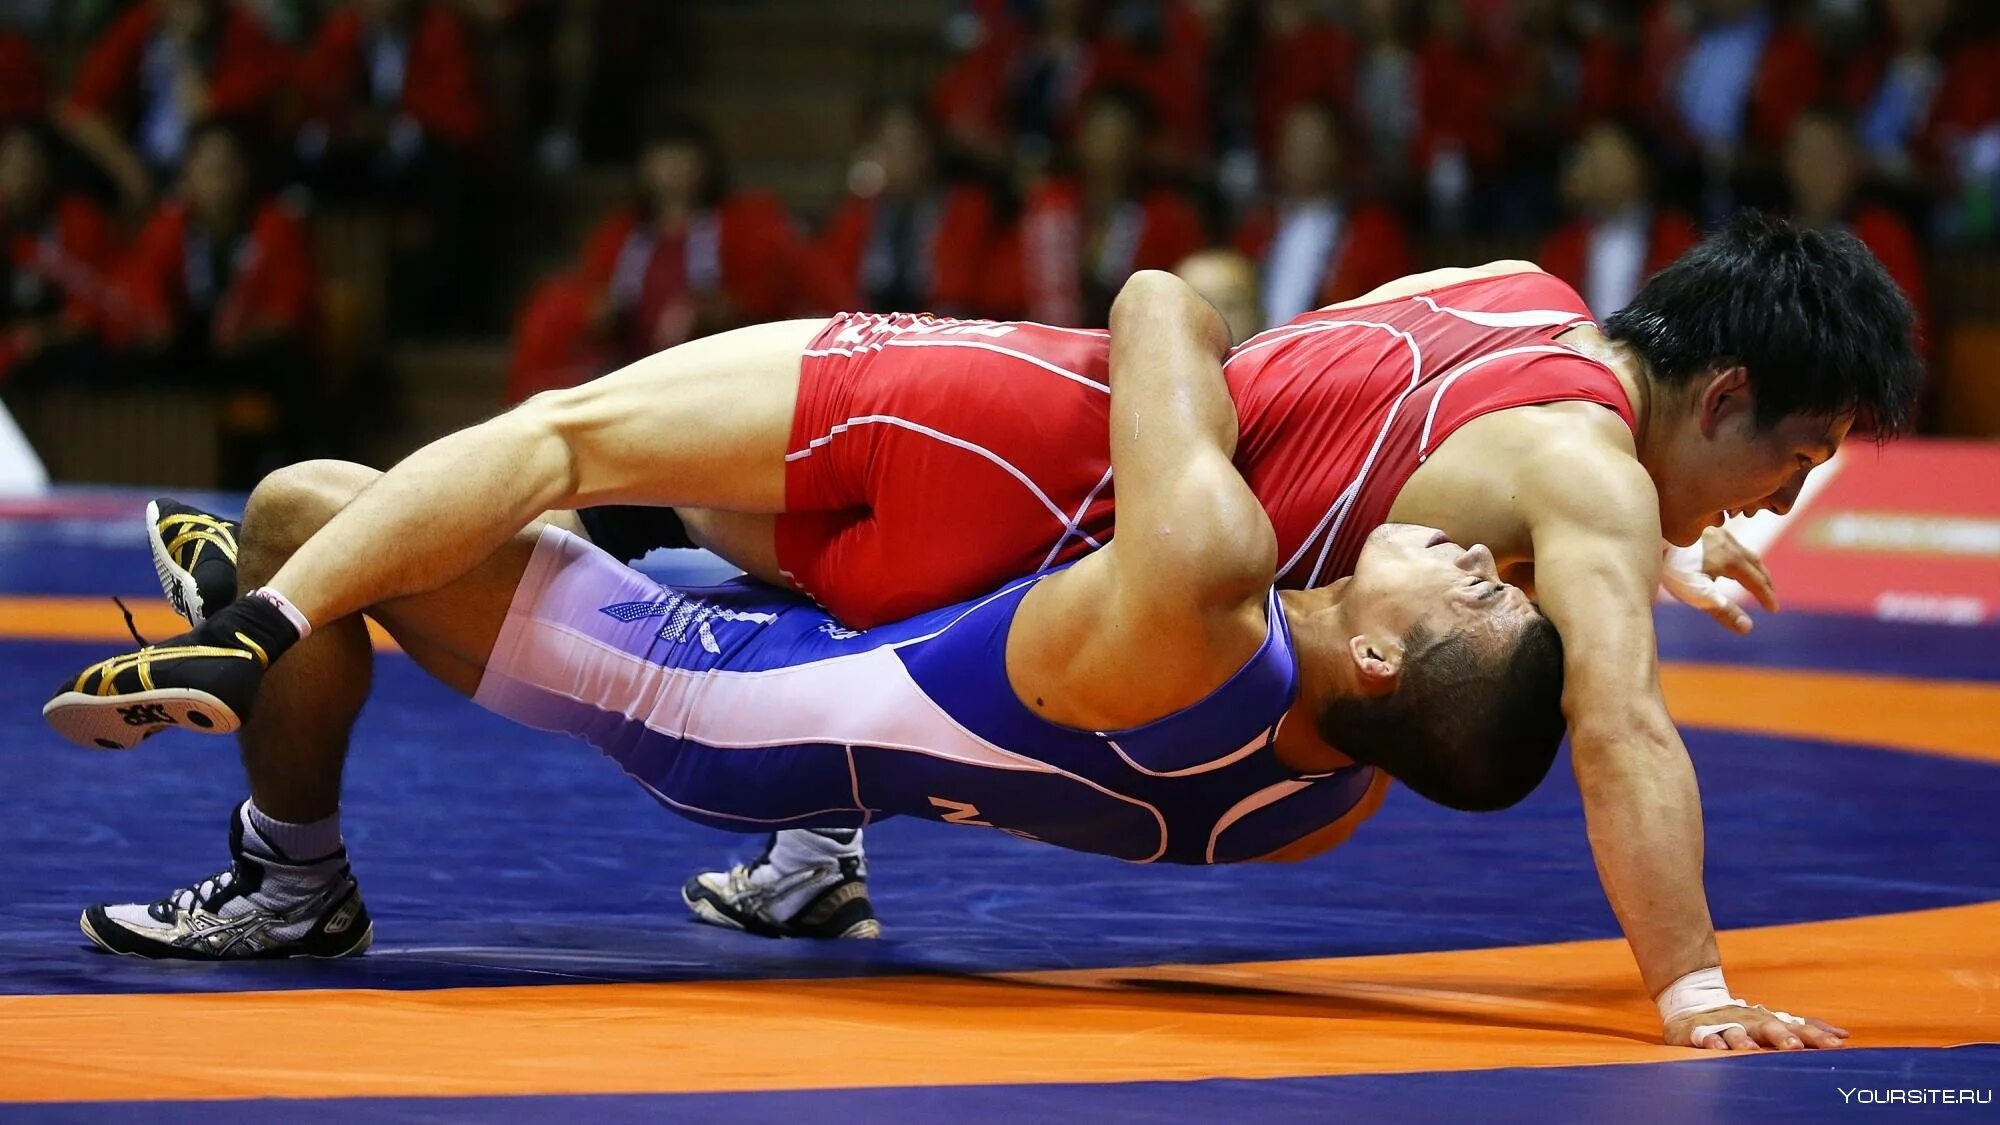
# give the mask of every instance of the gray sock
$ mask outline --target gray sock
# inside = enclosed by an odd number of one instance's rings
[[[257,861],[263,872],[256,888],[237,901],[285,914],[300,908],[325,894],[333,882],[343,882],[347,858],[342,848],[337,814],[304,826],[275,820],[247,801],[241,806],[245,850]],[[282,939],[301,937],[316,921],[315,917],[301,917],[297,922],[272,930],[272,936]],[[301,862],[293,856],[313,857]],[[224,916],[233,912],[225,905]]]
[[[242,814],[247,837],[263,842],[266,851],[285,863],[307,865],[333,856],[341,850],[342,842],[338,812],[320,820],[305,824],[296,824],[278,820],[262,812],[251,799],[242,805]]]

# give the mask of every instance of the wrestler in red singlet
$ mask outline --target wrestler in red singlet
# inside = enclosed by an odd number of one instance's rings
[[[778,560],[792,581],[852,626],[867,627],[975,596],[1018,576],[1079,556],[1109,538],[1114,510],[1108,448],[1108,333],[1021,323],[847,314],[834,319],[805,354],[787,469],[788,513],[777,521]],[[1463,423],[1501,409],[1566,400],[1597,402],[1635,423],[1627,395],[1610,369],[1554,341],[1557,334],[1592,319],[1573,289],[1545,273],[1526,273],[1471,280],[1412,297],[1308,313],[1235,347],[1224,367],[1241,428],[1235,462],[1271,517],[1279,541],[1280,585],[1304,588],[1349,574],[1367,532],[1384,521],[1400,489],[1424,458]]]

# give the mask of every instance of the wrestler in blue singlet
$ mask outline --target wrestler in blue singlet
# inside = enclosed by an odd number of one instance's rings
[[[1043,720],[1017,697],[1006,671],[1006,641],[1017,607],[1044,574],[1016,581],[990,596],[865,632],[846,630],[821,608],[791,593],[746,580],[698,589],[662,586],[567,532],[548,529],[521,583],[475,699],[485,707],[531,726],[581,737],[600,748],[663,804],[700,823],[747,833],[798,827],[852,828],[897,814],[1001,829],[1017,836],[1140,862],[1229,863],[1265,857],[1327,828],[1358,809],[1377,782],[1377,770],[1359,765],[1317,775],[1300,775],[1280,764],[1271,745],[1299,687],[1292,637],[1272,595],[1264,644],[1228,681],[1198,703],[1139,728],[1112,732],[1079,731]]]

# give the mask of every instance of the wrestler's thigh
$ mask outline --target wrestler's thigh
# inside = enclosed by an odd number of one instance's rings
[[[691,538],[697,545],[712,552],[753,577],[777,586],[789,586],[776,559],[776,516],[691,508],[675,509]]]
[[[782,512],[786,502],[786,459],[799,392],[801,355],[825,326],[826,320],[795,320],[747,327],[686,343],[638,361],[595,382],[556,395],[575,395],[605,454],[601,482],[586,474],[579,487],[597,503],[692,505],[755,512]]]
[[[539,521],[520,532],[458,580],[433,591],[384,603],[367,611],[422,669],[448,686],[468,696],[475,694],[510,606],[545,524]]]

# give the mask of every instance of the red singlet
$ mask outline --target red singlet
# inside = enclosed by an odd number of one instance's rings
[[[977,596],[1015,577],[1076,558],[1111,537],[1113,496],[1108,448],[1108,333],[1015,322],[950,321],[920,316],[837,316],[805,352],[788,464],[788,507],[777,526],[778,560],[792,582],[850,625],[863,628]],[[1466,421],[1497,410],[1570,399],[1600,403],[1633,425],[1631,405],[1611,370],[1554,341],[1557,334],[1592,319],[1574,290],[1547,274],[1531,273],[1470,281],[1410,298],[1307,314],[1236,347],[1224,367],[1241,428],[1235,462],[1273,521],[1280,544],[1280,586],[1314,586],[1350,573],[1366,533],[1383,522],[1397,494],[1423,458]]]

